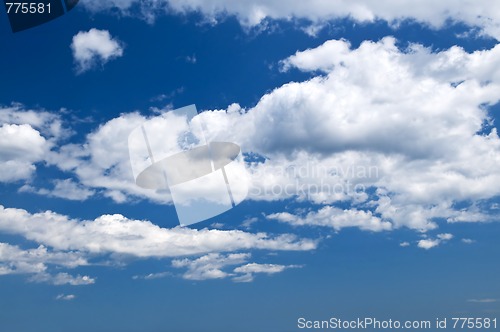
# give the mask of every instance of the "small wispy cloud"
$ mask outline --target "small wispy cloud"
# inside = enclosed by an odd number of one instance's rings
[[[171,99],[178,95],[183,93],[185,89],[185,88],[181,86],[181,87],[178,88],[173,90],[168,93],[163,93],[153,97],[149,100],[152,102],[161,102],[168,99]]]
[[[189,259],[183,259],[173,260],[172,263],[173,267],[178,268],[187,268],[187,271],[183,275],[183,279],[194,280],[223,279],[233,275],[222,270],[224,269],[222,268],[233,265],[239,265],[245,263],[250,258],[250,254],[246,253],[241,253],[225,255],[216,253],[212,253],[193,260]]]
[[[235,267],[234,272],[241,275],[239,275],[233,278],[233,281],[238,282],[250,282],[254,280],[254,274],[265,274],[270,275],[283,272],[287,269],[294,268],[302,268],[302,265],[287,265],[289,266],[274,264],[266,264],[250,263],[236,268]]]
[[[67,273],[59,273],[55,275],[48,274],[48,273],[43,272],[33,276],[29,280],[36,283],[46,283],[54,285],[66,285],[77,286],[95,284],[95,279],[88,276],[80,276],[82,275],[73,276]]]
[[[76,297],[75,295],[71,294],[59,294],[58,296],[57,294],[56,300],[66,301],[70,301],[75,299]]]
[[[167,277],[172,275],[172,273],[165,271],[166,272],[152,273],[145,275],[135,275],[131,278],[135,280],[141,279],[146,280],[148,280],[159,279]]]
[[[40,195],[44,195],[50,197],[65,198],[63,199],[78,201],[84,201],[96,193],[94,192],[96,191],[85,188],[82,184],[77,183],[70,179],[63,180],[54,180],[54,188],[49,190],[44,188],[38,189],[34,187],[29,185],[25,185],[21,187],[18,191],[32,193]]]
[[[253,224],[257,223],[259,220],[258,218],[254,217],[250,218],[248,218],[243,221],[241,225],[247,230],[251,228]]]
[[[498,302],[498,299],[488,298],[484,298],[486,299],[471,299],[467,300],[467,302],[476,303],[494,303]]]
[[[185,58],[186,62],[193,64],[196,64],[197,60],[197,58],[195,54],[191,55],[193,56],[186,56]]]

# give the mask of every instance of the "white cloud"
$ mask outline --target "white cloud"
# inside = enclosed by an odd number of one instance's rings
[[[56,286],[67,285],[75,286],[90,285],[95,283],[95,279],[88,276],[80,276],[82,275],[73,276],[67,273],[59,273],[55,275],[51,275],[47,273],[39,273],[30,278],[30,282],[41,283],[46,283],[51,284]]]
[[[322,226],[340,230],[349,226],[371,231],[382,231],[406,227],[425,232],[438,227],[436,219],[444,218],[449,222],[493,220],[489,214],[475,205],[467,209],[456,210],[455,202],[488,200],[500,195],[499,182],[500,140],[495,129],[488,129],[492,121],[486,108],[500,100],[500,46],[470,54],[457,46],[437,53],[416,44],[405,50],[398,49],[393,38],[388,37],[378,42],[364,42],[355,50],[345,40],[331,40],[313,49],[298,52],[281,62],[282,69],[310,72],[313,77],[307,81],[288,83],[266,94],[255,107],[245,110],[235,103],[226,110],[206,112],[199,116],[208,122],[209,135],[237,142],[247,151],[266,158],[263,162],[249,163],[253,186],[250,198],[256,200],[273,200],[292,199],[318,204],[317,211],[293,214],[286,212],[270,214],[267,218],[299,226]],[[196,259],[174,260],[174,266],[187,268],[187,279],[233,278],[239,281],[251,281],[255,272],[244,272],[243,265],[230,272],[223,270],[244,256],[223,255],[212,252],[256,249],[279,250],[313,250],[317,242],[286,235],[273,237],[263,233],[253,234],[240,231],[164,229],[148,221],[132,220],[120,215],[105,215],[93,220],[76,220],[50,211],[34,214],[18,209],[0,207],[0,231],[21,236],[55,249],[36,260],[20,248],[4,247],[0,261],[0,274],[22,273],[35,275],[32,279],[57,284],[93,283],[95,279],[62,273],[52,275],[45,271],[50,264],[65,266],[67,257],[53,264],[54,255],[69,255],[68,250],[96,254],[122,254],[140,257],[175,257],[187,255],[206,255]],[[59,140],[69,134],[58,116],[45,111],[26,110],[22,105],[0,108],[0,183],[30,178],[39,163],[48,162],[77,177],[80,183],[69,180],[55,181],[53,190],[25,188],[42,194],[79,200],[87,199],[97,188],[117,202],[125,202],[134,197],[147,198],[158,203],[171,203],[169,194],[141,189],[134,184],[126,142],[129,132],[147,119],[138,113],[124,114],[103,124],[80,144],[67,144],[54,151]],[[227,9],[249,25],[257,24],[267,17],[298,17],[293,8],[307,5],[294,3],[286,16],[273,2],[255,7],[260,2],[234,3],[178,0],[170,3],[172,9],[182,11],[197,8],[208,15],[216,15]],[[123,46],[107,32],[92,29],[74,36],[72,47],[79,71],[89,70],[96,63],[104,63],[123,54]],[[407,11],[405,6],[392,6],[384,11],[372,4],[346,5],[340,14],[335,10],[314,12],[319,4],[315,2],[302,15],[316,22],[350,14],[357,20],[371,20],[378,16],[389,20],[405,18],[393,10]],[[460,10],[427,12],[420,4],[407,16],[438,26],[448,17],[483,26],[489,33],[498,32],[496,23],[485,23],[471,13],[483,11],[484,3],[479,1],[470,12]],[[428,249],[435,247],[454,237],[446,233],[418,241],[418,247]],[[250,263],[244,266],[271,271],[284,267],[280,265]],[[134,1],[111,1],[125,10]],[[78,253],[72,253],[81,266],[87,261]],[[351,206],[342,210],[333,205],[340,202]],[[452,7],[446,2],[434,5],[440,8]]]
[[[186,55],[185,60],[187,63],[196,64],[197,60],[197,58],[195,54],[191,55],[193,56],[187,56]]]
[[[242,227],[248,230],[251,229],[253,225],[259,221],[260,220],[256,217],[252,217],[245,219],[241,224]]]
[[[461,239],[462,242],[466,244],[472,244],[476,242],[475,240],[467,238],[465,238]]]
[[[270,274],[279,273],[285,270],[287,267],[283,265],[271,264],[263,264],[251,263],[234,269],[234,272],[247,274],[248,273],[263,273]]]
[[[48,154],[58,141],[62,138],[66,137],[70,134],[68,130],[63,128],[62,122],[59,116],[53,114],[42,110],[27,110],[22,104],[15,104],[5,107],[0,105],[0,182],[11,182],[30,179],[35,171],[37,163],[41,163],[45,161]]]
[[[111,37],[109,31],[92,28],[87,32],[81,31],[73,37],[71,47],[73,54],[74,60],[77,66],[77,72],[81,73],[93,68],[95,66],[101,64],[103,65],[111,60],[123,56],[123,46],[121,42],[116,39]]]
[[[467,302],[478,303],[494,303],[498,302],[498,299],[486,298],[484,299],[471,299],[467,300]]]
[[[29,162],[22,162],[9,160],[7,161],[3,161],[0,165],[0,182],[12,182],[20,180],[29,179],[32,175],[36,169],[36,166]]]
[[[487,0],[468,1],[464,0],[448,0],[436,2],[429,0],[418,1],[402,0],[389,0],[379,1],[363,0],[354,2],[347,0],[333,0],[329,1],[317,0],[308,1],[282,0],[260,0],[244,1],[222,0],[161,0],[157,1],[115,0],[110,1],[88,0],[84,4],[92,10],[103,10],[113,8],[117,8],[128,15],[130,7],[134,4],[139,4],[142,16],[150,20],[158,13],[166,10],[178,13],[201,12],[205,17],[206,22],[214,22],[228,15],[236,16],[243,25],[248,27],[258,25],[267,19],[285,20],[298,19],[305,19],[311,21],[310,31],[313,31],[328,21],[348,17],[360,22],[372,22],[376,20],[385,20],[394,25],[404,20],[413,20],[437,28],[441,27],[449,21],[459,22],[478,27],[485,33],[500,38],[500,7],[498,3]]]
[[[151,257],[171,257],[202,254],[212,252],[232,251],[244,249],[257,249],[290,251],[311,250],[316,248],[316,241],[305,239],[298,239],[292,235],[286,234],[272,237],[264,233],[253,234],[234,230],[228,231],[204,229],[200,230],[178,227],[171,229],[162,228],[148,221],[134,220],[128,219],[121,215],[104,215],[94,220],[74,220],[62,215],[49,211],[31,214],[24,210],[0,207],[0,231],[6,233],[20,235],[29,240],[35,241],[58,250],[77,250],[81,252],[96,254],[112,253],[146,258]]]
[[[410,245],[410,243],[408,242],[401,242],[400,245],[402,247],[409,247]]]
[[[287,84],[265,95],[255,107],[242,113],[217,111],[202,114],[209,127],[225,134],[224,139],[239,142],[244,149],[268,157],[264,162],[252,164],[254,187],[249,198],[270,200],[294,197],[320,204],[340,202],[365,203],[365,209],[375,207],[374,214],[382,220],[392,222],[395,228],[403,226],[424,231],[438,227],[434,219],[445,218],[450,222],[463,221],[489,221],[492,217],[476,208],[456,210],[453,202],[491,199],[500,194],[498,187],[494,185],[500,178],[497,163],[500,158],[500,142],[495,128],[481,134],[491,121],[486,108],[500,100],[499,45],[489,50],[468,53],[457,47],[435,53],[419,45],[413,45],[407,50],[397,49],[394,38],[386,38],[378,42],[365,42],[353,50],[346,41],[332,40],[314,49],[299,52],[283,61],[283,68],[322,72],[308,81]],[[376,200],[367,196],[365,189],[375,189]]]
[[[79,184],[70,179],[63,180],[58,180],[54,181],[55,185],[53,189],[50,193],[50,195],[55,197],[64,198],[71,200],[76,200],[81,201],[87,199],[94,194],[94,191],[85,188]]]
[[[448,233],[443,233],[445,234],[439,234],[437,235],[438,239],[443,240],[441,241],[445,241],[453,239],[454,236],[452,234]]]
[[[453,239],[453,235],[449,233],[445,233],[441,234],[438,234],[436,239],[423,239],[418,242],[418,247],[427,250],[438,246],[441,244]]]
[[[159,279],[164,278],[168,276],[171,276],[172,274],[173,273],[167,271],[165,272],[152,273],[145,275],[135,275],[131,278],[135,280],[140,279],[148,280]]]
[[[239,253],[224,255],[212,253],[193,260],[189,259],[174,260],[172,263],[173,267],[178,268],[187,268],[187,271],[183,275],[183,279],[194,280],[222,279],[232,275],[232,274],[223,271],[222,269],[228,266],[241,264],[247,261],[251,254]]]
[[[253,281],[255,274],[267,274],[269,275],[283,272],[287,269],[292,268],[300,268],[303,266],[294,265],[284,266],[286,265],[270,264],[266,264],[251,263],[238,267],[234,269],[234,273],[242,274],[241,275],[234,277],[232,281],[239,282],[249,282]]]
[[[232,279],[233,282],[240,283],[248,283],[254,281],[254,275],[252,274],[241,274],[243,275],[234,276]]]
[[[50,251],[49,249],[42,245],[35,249],[24,250],[16,246],[5,243],[0,243],[0,275],[11,274],[38,274],[43,273],[47,270],[49,265],[67,268],[75,268],[75,267],[88,265],[87,259],[81,254],[77,252],[66,252]]]
[[[9,106],[4,106],[0,105],[0,123],[7,124],[28,125],[37,130],[48,140],[55,140],[69,136],[71,133],[68,129],[64,128],[63,123],[59,115],[54,113],[49,112],[43,109],[28,109],[23,105],[18,103],[14,103]],[[60,113],[66,112],[61,108]]]
[[[279,151],[291,155],[302,150],[324,156],[349,150],[387,153],[394,157],[403,156],[412,160],[443,155],[448,157],[457,152],[458,142],[452,142],[454,138],[462,142],[484,139],[488,148],[496,147],[496,132],[491,138],[492,142],[488,142],[485,137],[473,138],[487,119],[486,111],[479,106],[498,102],[499,96],[496,89],[499,81],[497,60],[487,61],[500,52],[500,46],[491,50],[470,55],[462,50],[453,49],[436,54],[430,54],[428,49],[416,45],[409,54],[396,48],[394,38],[385,38],[379,42],[364,42],[358,49],[352,50],[346,41],[330,41],[312,50],[300,52],[284,61],[285,66],[293,66],[305,71],[321,70],[329,74],[325,77],[319,75],[306,82],[287,84],[263,97],[257,106],[242,118],[252,122],[252,133],[258,128],[259,135],[251,136],[249,144],[257,151],[265,154]],[[465,59],[446,65],[438,65],[451,57]],[[483,61],[490,74],[485,74],[475,66]],[[449,84],[458,80],[466,80],[455,88]],[[489,85],[480,84],[489,78],[495,80]]]
[[[302,217],[286,212],[272,214],[267,216],[268,219],[288,223],[295,226],[302,226],[306,225],[311,226],[317,226],[330,227],[338,231],[347,227],[357,227],[363,230],[378,232],[381,231],[388,231],[392,229],[392,224],[389,222],[380,220],[380,218],[373,216],[370,211],[361,211],[353,209],[348,210],[344,210],[329,206],[326,206],[317,211],[307,213],[304,217]]]
[[[56,296],[56,300],[69,301],[73,300],[77,297],[75,295],[71,294],[60,294]]]
[[[130,132],[145,122],[147,118],[135,113],[128,113],[102,124],[95,132],[88,134],[84,144],[71,144],[63,146],[57,154],[51,154],[50,163],[58,166],[62,171],[75,173],[80,183],[88,189],[93,188],[103,189],[103,194],[119,203],[124,203],[132,197],[148,198],[156,202],[165,203],[170,203],[171,199],[168,193],[160,193],[156,191],[143,189],[136,185],[133,176],[127,143]]]
[[[41,136],[39,132],[27,124],[20,125],[14,124],[3,124],[0,128],[0,182],[10,182],[30,178],[36,168],[34,163],[41,161],[48,150],[49,146],[45,138]]]
[[[154,190],[144,189],[135,184],[134,176],[131,165],[135,165],[131,160],[128,143],[130,133],[149,119],[137,113],[129,113],[113,119],[102,125],[95,131],[86,136],[86,143],[79,145],[75,144],[64,146],[58,154],[52,155],[51,162],[63,170],[69,172],[74,172],[81,183],[88,188],[99,188],[104,196],[108,197],[119,203],[123,203],[138,198],[147,198],[154,202],[164,204],[171,204],[172,200],[170,192],[166,190]],[[154,121],[150,129],[154,132],[160,132],[159,137],[163,136],[163,140],[150,140],[151,148],[169,149],[171,153],[179,152],[177,145],[178,138],[175,131],[169,132],[168,139],[164,133],[163,122],[176,121],[181,122],[180,118],[170,113],[154,117]],[[212,186],[204,186],[198,189],[207,193],[206,197],[210,197]],[[167,110],[161,110],[162,114]],[[180,126],[174,126],[180,130]],[[236,188],[232,188],[234,194]]]
[[[436,239],[423,239],[418,242],[418,247],[427,250],[435,247],[439,245],[440,244],[440,240]]]
[[[45,138],[41,136],[39,132],[33,128],[28,124],[16,125],[18,124],[3,124],[0,128],[0,151],[2,151],[2,158],[9,160],[15,159],[18,160],[22,159],[26,154],[33,155],[27,158],[32,159],[39,160],[46,151],[46,142]]]
[[[250,258],[250,254],[246,253],[235,253],[226,255],[213,253],[194,259],[179,259],[172,262],[173,267],[178,268],[185,268],[186,272],[182,275],[184,279],[193,280],[223,279],[230,277],[236,282],[252,282],[255,274],[273,274],[280,273],[289,268],[299,268],[302,266],[294,265],[289,266],[274,264],[267,264],[249,263],[245,264]],[[225,270],[228,266],[240,265],[230,272]]]
[[[25,275],[30,275],[29,281],[40,283],[47,283],[55,285],[85,285],[94,283],[95,279],[85,276],[79,275],[75,277],[65,272],[61,272],[54,275],[49,272],[52,267],[57,269],[66,268],[72,269],[81,266],[89,265],[88,261],[84,254],[77,252],[68,251],[64,252],[51,250],[42,245],[35,249],[24,250],[16,246],[5,243],[0,243],[0,275],[16,274]]]
[[[0,233],[22,236],[28,240],[44,244],[35,249],[24,250],[16,246],[0,242],[0,275],[15,274],[28,275],[31,282],[74,286],[95,284],[96,279],[86,275],[72,275],[66,272],[53,272],[89,265],[88,258],[97,259],[107,257],[110,253],[112,258],[118,262],[125,256],[143,259],[201,255],[205,255],[195,259],[188,258],[172,260],[172,265],[177,268],[186,268],[183,278],[195,280],[216,279],[238,275],[233,272],[227,272],[222,269],[228,266],[245,264],[251,254],[232,253],[224,254],[218,253],[242,250],[260,249],[278,251],[297,251],[312,250],[317,247],[317,242],[286,234],[272,237],[262,233],[253,234],[240,231],[200,230],[185,228],[163,229],[147,221],[131,220],[119,215],[106,215],[91,221],[72,220],[65,216],[50,211],[34,214],[18,209],[6,209],[0,205]],[[268,266],[250,265],[244,275],[256,273],[272,272],[280,266]],[[142,276],[136,275],[132,279],[156,279],[168,276],[171,272],[159,272]],[[257,271],[260,266],[262,271]]]
[[[86,188],[80,184],[75,182],[71,179],[67,179],[63,180],[54,180],[54,188],[50,190],[45,188],[37,189],[29,185],[22,186],[19,190],[21,192],[30,192],[51,197],[56,197],[71,200],[79,201],[83,201],[94,195],[96,191]]]

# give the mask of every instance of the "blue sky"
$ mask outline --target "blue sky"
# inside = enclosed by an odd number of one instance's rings
[[[368,1],[323,3],[315,0],[305,7],[297,1],[158,1],[154,2],[82,0],[74,10],[51,22],[19,33],[12,33],[5,13],[0,13],[1,64],[0,123],[0,329],[10,331],[298,331],[297,319],[321,320],[372,317],[381,319],[426,320],[448,317],[500,317],[499,215],[500,143],[496,130],[500,96],[500,28],[494,6],[488,1],[405,4],[390,0],[377,5]],[[171,110],[195,103],[210,138],[237,143],[244,154],[248,194],[245,200],[230,211],[189,227],[180,227],[171,195],[138,187],[134,182],[127,143],[130,132],[142,124],[168,115]]]

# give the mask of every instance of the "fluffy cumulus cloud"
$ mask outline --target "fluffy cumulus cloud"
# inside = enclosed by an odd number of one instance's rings
[[[331,20],[348,17],[360,22],[372,22],[376,20],[384,20],[390,23],[395,24],[404,20],[414,20],[438,28],[449,22],[460,22],[473,27],[479,27],[481,31],[498,39],[500,35],[500,5],[494,2],[486,0],[478,0],[474,1],[460,0],[456,1],[450,0],[436,2],[429,0],[418,1],[402,0],[389,0],[379,1],[363,0],[359,1],[339,0],[326,1],[322,0],[303,1],[287,0],[274,0],[270,1],[262,0],[243,1],[223,0],[150,0],[146,1],[132,0],[113,0],[104,2],[97,0],[88,0],[83,3],[91,10],[104,10],[112,8],[117,8],[125,13],[130,13],[130,8],[138,6],[143,17],[151,19],[157,14],[165,10],[176,13],[202,12],[208,21],[213,22],[228,15],[236,16],[243,25],[249,27],[258,25],[269,19],[281,20],[304,19],[310,21],[313,27],[320,26]],[[313,28],[308,31],[318,30]]]
[[[327,205],[306,217],[275,215],[275,219],[294,224],[329,225],[334,228],[357,224],[361,228],[373,230],[406,227],[422,231],[438,228],[436,220],[443,219],[452,222],[495,220],[489,210],[473,204],[461,209],[455,208],[457,202],[481,202],[497,197],[500,189],[494,184],[499,181],[500,141],[487,109],[500,99],[499,45],[487,50],[468,53],[456,46],[436,53],[420,45],[412,45],[403,50],[398,48],[394,39],[389,37],[377,42],[364,42],[355,50],[345,40],[331,40],[316,48],[299,52],[282,61],[282,70],[299,70],[311,73],[313,77],[306,81],[286,84],[265,95],[253,109],[241,110],[204,112],[201,116],[215,132],[224,133],[223,139],[239,142],[243,148],[263,156],[266,160],[249,164],[254,179],[250,198],[267,200],[293,198]],[[350,202],[356,208],[339,211],[326,206],[332,204]],[[325,218],[315,218],[323,214]]]
[[[166,109],[157,111],[163,114],[152,118],[144,116],[136,112],[122,115],[103,124],[96,130],[87,135],[85,144],[72,144],[61,147],[57,154],[51,154],[50,163],[58,166],[61,170],[76,175],[81,185],[76,186],[73,182],[68,180],[56,182],[56,187],[53,191],[46,190],[37,191],[27,186],[23,190],[58,196],[62,196],[57,189],[63,189],[63,193],[68,191],[72,192],[75,198],[87,198],[98,190],[105,196],[119,203],[124,203],[139,198],[145,198],[157,203],[166,204],[172,204],[172,197],[170,192],[164,188],[153,190],[141,188],[136,184],[132,165],[138,164],[150,166],[149,161],[145,161],[142,155],[134,156],[129,148],[138,145],[147,153],[146,146],[143,140],[129,141],[129,137],[134,130],[141,127],[148,120],[151,125],[148,129],[148,143],[153,151],[162,151],[154,158],[160,161],[163,157],[182,151],[177,143],[183,140],[184,131],[178,129],[188,124],[179,116],[173,115]],[[212,187],[207,185],[196,187],[199,193],[206,193],[205,197],[210,197]],[[167,129],[163,128],[164,123],[175,123]],[[138,131],[142,139],[142,131]],[[235,187],[232,191],[236,194]]]
[[[148,198],[157,202],[170,203],[171,199],[168,193],[142,189],[135,184],[127,142],[131,132],[145,122],[147,118],[137,113],[128,113],[104,123],[95,131],[87,135],[85,144],[71,144],[63,146],[57,154],[53,154],[50,162],[62,170],[76,175],[79,181],[85,188],[79,186],[77,196],[85,196],[91,192],[81,192],[86,188],[94,188],[102,190],[104,195],[120,203],[129,201],[131,197]],[[72,185],[69,183],[65,183],[65,186]]]
[[[418,242],[418,247],[427,250],[435,247],[439,245],[440,243],[441,242],[437,239],[423,239]]]
[[[487,112],[480,105],[497,103],[499,96],[496,89],[498,80],[498,60],[488,61],[500,52],[500,46],[487,51],[468,54],[461,49],[455,48],[435,54],[426,48],[416,45],[402,51],[395,46],[395,40],[389,37],[377,42],[365,42],[357,49],[351,49],[348,41],[338,40],[329,41],[315,49],[300,52],[282,62],[284,69],[296,68],[302,71],[325,73],[306,82],[288,84],[263,97],[249,116],[253,116],[256,128],[264,128],[260,135],[252,138],[251,144],[265,153],[280,151],[289,155],[301,150],[322,155],[330,155],[345,151],[369,151],[382,153],[413,160],[456,154],[458,145],[453,144],[455,139],[473,141],[474,136],[488,119]],[[497,132],[492,132],[492,140]]]
[[[196,117],[205,123],[205,138],[239,143],[246,155],[246,169],[239,169],[249,180],[248,199],[256,201],[289,201],[287,209],[270,212],[262,219],[289,225],[292,229],[314,227],[337,232],[353,227],[372,232],[386,232],[405,227],[421,232],[420,240],[399,243],[401,247],[415,246],[427,251],[453,241],[453,234],[436,232],[440,222],[480,222],[498,220],[498,208],[489,202],[500,195],[500,141],[488,108],[500,101],[500,46],[470,53],[457,46],[439,52],[415,43],[402,50],[394,38],[388,37],[376,42],[366,41],[354,49],[347,40],[330,40],[314,48],[298,51],[278,63],[281,71],[299,71],[310,75],[308,80],[287,83],[265,94],[255,106],[246,109],[234,104],[220,110],[207,110]],[[172,270],[132,277],[147,280],[171,276],[180,271],[181,277],[188,280],[229,279],[235,282],[250,282],[260,275],[273,275],[302,266],[255,262],[249,252],[255,250],[286,251],[309,251],[317,248],[319,241],[288,234],[279,235],[236,230],[175,228],[165,229],[147,220],[130,219],[120,214],[99,216],[92,220],[80,220],[51,211],[32,213],[25,210],[0,206],[0,233],[23,237],[29,243],[37,243],[31,248],[0,242],[0,275],[23,275],[31,282],[75,286],[91,285],[99,280],[80,271],[91,265],[110,259],[117,263],[131,259],[170,258]],[[94,195],[105,196],[119,204],[145,198],[156,204],[172,204],[172,196],[168,191],[142,189],[136,185],[127,142],[132,131],[151,119],[136,112],[121,115],[102,124],[79,141],[64,143],[71,134],[59,113],[12,104],[0,106],[0,183],[19,183],[19,191],[83,202]],[[500,3],[484,0],[432,1],[384,0],[380,1],[316,0],[309,1],[147,0],[87,0],[83,4],[94,11],[116,8],[126,14],[139,13],[151,20],[160,12],[181,13],[200,12],[210,23],[233,15],[246,27],[264,26],[272,20],[306,21],[312,33],[335,19],[347,17],[359,22],[387,21],[395,26],[405,20],[414,20],[436,29],[450,23],[463,23],[485,35],[500,39]],[[87,71],[124,55],[124,44],[105,30],[91,29],[75,34],[70,46],[78,74]],[[32,180],[42,165],[56,166],[65,176],[61,179],[50,179],[45,188],[37,188]],[[165,108],[153,123],[175,121]],[[184,142],[188,137],[166,137],[161,142]],[[249,216],[242,226],[250,229],[256,221],[255,216]],[[73,294],[60,294],[55,299],[66,301],[75,299]],[[462,243],[469,244],[475,241],[464,237]],[[152,126],[150,130],[162,131],[162,126]],[[209,196],[211,187],[201,188]],[[493,302],[487,299],[470,302]]]
[[[306,239],[300,239],[295,236],[287,234],[272,237],[264,233],[253,234],[234,230],[227,231],[183,228],[165,229],[146,221],[128,219],[120,215],[106,215],[96,219],[87,221],[72,220],[65,216],[48,211],[36,214],[31,214],[21,209],[7,209],[0,206],[0,233],[17,235],[41,244],[38,248],[26,250],[6,243],[0,243],[0,275],[17,274],[28,275],[31,282],[78,286],[94,284],[97,279],[84,275],[74,275],[67,272],[53,273],[62,269],[82,268],[93,264],[92,260],[102,260],[110,257],[118,263],[125,257],[139,259],[206,255],[196,259],[174,259],[172,265],[177,268],[188,268],[183,278],[196,280],[222,278],[232,275],[222,271],[225,266],[243,264],[248,260],[249,254],[220,254],[220,252],[233,252],[241,250],[304,251],[316,249],[317,241]],[[163,272],[140,276],[135,276],[134,279],[154,279],[168,276],[171,272]]]
[[[109,31],[92,28],[88,31],[81,31],[74,36],[70,47],[73,53],[74,60],[77,66],[77,72],[81,73],[91,69],[97,65],[103,65],[111,60],[123,56],[123,46],[121,42],[110,35]]]
[[[339,231],[350,226],[373,232],[388,231],[404,227],[424,232],[439,228],[439,222],[476,222],[498,220],[497,209],[489,202],[500,194],[500,141],[488,108],[500,101],[500,47],[469,53],[458,47],[435,52],[420,45],[411,45],[406,49],[398,49],[395,39],[388,37],[376,42],[366,41],[354,50],[346,40],[331,40],[312,49],[300,51],[281,61],[281,70],[308,72],[311,79],[285,84],[264,95],[254,107],[245,110],[235,103],[222,110],[209,110],[196,116],[206,124],[206,139],[239,143],[246,155],[246,171],[250,188],[248,199],[258,201],[290,201],[290,209],[269,213],[265,219],[300,227],[312,226]],[[145,220],[133,220],[121,215],[104,215],[92,220],[78,220],[50,211],[31,213],[24,210],[0,207],[0,232],[21,236],[44,247],[27,250],[8,245],[0,246],[0,274],[27,274],[35,282],[76,285],[93,283],[95,278],[63,272],[52,273],[53,265],[68,269],[86,265],[91,257],[124,256],[138,258],[171,257],[173,268],[185,269],[183,278],[195,280],[232,278],[236,282],[252,281],[255,275],[278,273],[290,267],[249,261],[250,256],[238,252],[258,249],[295,251],[316,249],[317,242],[287,234],[273,235],[232,230],[199,230],[184,228],[165,229]],[[103,124],[80,141],[64,145],[61,140],[70,134],[58,116],[42,110],[30,111],[19,104],[0,108],[0,182],[29,180],[38,165],[44,163],[55,166],[68,175],[64,180],[53,180],[53,189],[38,189],[26,184],[19,190],[83,201],[93,195],[103,195],[119,203],[145,198],[155,203],[170,204],[172,199],[167,191],[141,189],[135,184],[127,142],[131,132],[149,119],[136,112],[122,115]],[[79,53],[83,58],[103,55],[104,62],[121,53],[121,46],[107,34],[92,33],[110,40],[110,47],[96,51],[91,47]],[[446,233],[419,239],[417,247],[431,249],[452,240],[453,235]],[[307,210],[295,210],[293,203],[310,203]]]
[[[311,78],[305,81],[288,83],[264,95],[254,108],[244,109],[234,103],[226,109],[203,112],[198,116],[206,125],[205,137],[209,140],[237,142],[248,155],[247,171],[250,181],[249,199],[270,201],[289,199],[311,202],[318,206],[316,211],[291,217],[283,214],[272,219],[298,225],[327,226],[337,230],[348,226],[373,231],[389,230],[404,227],[422,231],[438,228],[437,219],[452,222],[474,222],[495,220],[494,210],[481,203],[499,196],[500,171],[497,166],[500,160],[500,140],[487,108],[500,100],[500,47],[469,53],[458,47],[436,52],[417,44],[399,50],[395,39],[388,37],[376,42],[364,42],[354,50],[346,40],[330,40],[315,48],[297,52],[281,62],[282,71],[298,70],[311,73]],[[147,198],[158,203],[173,203],[168,191],[142,189],[135,185],[127,144],[129,133],[149,119],[137,113],[128,113],[109,121],[87,136],[85,144],[64,145],[50,160],[62,170],[73,174],[88,191],[79,193],[85,197],[96,189],[117,202],[138,198]],[[351,204],[350,208],[336,209],[335,204]],[[456,208],[458,202],[469,205],[465,208]],[[63,183],[67,188],[72,183]]]
[[[0,182],[11,182],[30,179],[36,169],[36,165],[46,161],[46,156],[59,140],[69,135],[69,131],[64,129],[62,121],[58,115],[42,110],[34,110],[26,109],[22,104],[15,104],[8,106],[4,106],[0,105]]]
[[[73,250],[93,254],[115,254],[146,258],[151,257],[171,257],[202,254],[210,252],[233,251],[245,249],[257,249],[294,251],[311,250],[316,248],[316,241],[305,239],[299,239],[292,235],[287,234],[273,237],[263,233],[250,233],[234,230],[229,231],[213,230],[198,230],[178,227],[173,229],[162,228],[148,221],[134,220],[128,219],[120,215],[105,215],[93,220],[80,221],[71,219],[66,216],[49,211],[35,214],[31,214],[24,210],[0,207],[0,231],[4,233],[20,235],[27,239],[41,243],[56,250],[66,251]]]
[[[33,129],[30,125],[3,124],[0,128],[0,152],[1,150],[0,179],[1,182],[6,182],[29,178],[36,168],[34,163],[43,160],[44,155],[47,151],[48,146],[46,141],[37,130]]]

